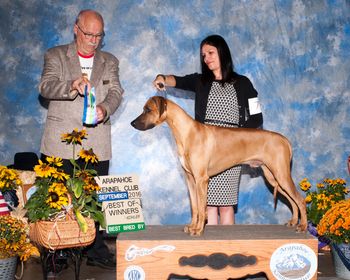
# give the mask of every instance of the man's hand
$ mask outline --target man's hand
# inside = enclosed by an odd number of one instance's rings
[[[99,105],[97,105],[96,108],[97,119],[98,123],[102,122],[104,119],[106,115],[106,110],[103,106]]]
[[[71,85],[70,91],[77,90],[80,95],[83,96],[85,95],[85,88],[89,93],[91,89],[91,85],[90,82],[84,74],[83,76],[73,81]]]

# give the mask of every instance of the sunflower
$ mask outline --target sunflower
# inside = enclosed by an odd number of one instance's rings
[[[49,156],[45,158],[47,159],[46,160],[49,165],[54,166],[61,167],[63,165],[63,161],[62,158],[58,157],[51,156],[51,157]]]
[[[35,171],[37,176],[39,177],[46,178],[50,177],[58,170],[54,167],[50,166],[50,164],[42,162],[43,161],[39,160],[39,165],[35,165],[34,167],[34,171]]]
[[[87,134],[85,129],[78,131],[79,130],[75,128],[71,133],[68,133],[62,134],[61,139],[62,141],[68,143],[66,144],[70,144],[72,143],[74,145],[78,144],[81,145],[83,139],[86,139]]]
[[[92,163],[96,163],[98,162],[98,158],[96,154],[95,155],[92,148],[88,149],[90,150],[86,150],[82,149],[79,153],[79,156],[80,158],[85,160],[86,163],[90,162]]]
[[[90,193],[100,190],[100,187],[92,177],[91,177],[84,179],[84,190],[89,193]]]
[[[84,180],[90,177],[91,177],[91,173],[87,170],[79,170],[77,171],[76,172],[76,177],[81,179]]]
[[[101,205],[98,201],[96,191],[99,187],[94,180],[93,177],[98,175],[96,170],[88,167],[91,163],[93,164],[98,162],[98,158],[94,153],[92,149],[84,151],[83,147],[79,154],[76,158],[76,145],[82,145],[83,139],[87,139],[87,134],[85,130],[74,129],[71,133],[66,133],[61,135],[61,141],[72,145],[72,156],[69,160],[73,167],[72,174],[67,174],[62,168],[64,164],[62,158],[53,156],[47,157],[45,161],[39,161],[39,164],[35,166],[36,178],[35,184],[37,188],[28,200],[25,205],[29,222],[34,223],[41,220],[51,221],[55,221],[67,215],[68,210],[68,206],[72,209],[77,220],[79,215],[84,215],[84,217],[90,217],[104,225],[104,216],[100,213]],[[85,230],[85,224],[79,224],[81,230]],[[85,162],[83,167],[77,160]]]
[[[59,170],[56,170],[56,172],[52,173],[52,177],[60,181],[64,181],[69,179],[71,177],[63,171]]]
[[[63,183],[57,183],[55,182],[49,187],[48,192],[48,198],[46,199],[46,203],[52,208],[54,208],[60,210],[62,209],[62,206],[64,206],[68,205],[67,189]]]

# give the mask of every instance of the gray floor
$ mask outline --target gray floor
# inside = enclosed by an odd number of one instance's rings
[[[116,272],[108,270],[97,267],[86,266],[86,259],[83,259],[80,271],[80,280],[109,280],[116,279]],[[332,260],[330,251],[326,249],[319,252],[318,279],[325,280],[329,280],[342,279],[336,277],[335,274]],[[31,259],[24,264],[23,275],[23,280],[43,279],[42,269],[39,259]],[[61,272],[58,276],[50,278],[47,280],[54,279],[75,280],[73,264],[66,269]],[[115,239],[107,239],[107,243],[112,250],[115,249]],[[267,279],[261,275],[256,277],[246,278],[249,279],[259,280],[262,279]],[[19,263],[17,271],[17,276],[19,276],[21,271],[21,266]],[[179,279],[183,279],[185,278],[175,277],[169,278],[172,280]],[[159,280],[157,279],[149,279],[152,280]]]

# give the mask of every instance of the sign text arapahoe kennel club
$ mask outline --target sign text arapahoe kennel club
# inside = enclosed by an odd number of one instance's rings
[[[101,188],[98,194],[98,199],[102,204],[102,208],[104,212],[106,221],[106,232],[112,234],[122,232],[145,230],[145,225],[141,205],[141,193],[138,181],[138,176],[131,174],[125,175],[103,176],[95,177],[95,179]]]

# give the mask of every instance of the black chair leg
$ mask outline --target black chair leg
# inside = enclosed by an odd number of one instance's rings
[[[71,257],[74,264],[75,272],[75,280],[79,280],[80,271],[80,267],[82,262],[82,250],[79,248],[72,248],[71,251]]]
[[[82,248],[71,248],[59,250],[55,250],[53,251],[46,248],[40,248],[40,254],[43,276],[43,280],[47,280],[49,272],[53,272],[54,273],[62,271],[66,267],[68,266],[68,260],[71,260],[74,266],[75,280],[79,280],[80,274],[80,268],[82,261]]]
[[[49,251],[48,250],[44,248],[40,248],[40,253],[41,263],[43,275],[43,280],[47,280],[48,270],[47,261],[48,263],[49,254],[48,256]]]

